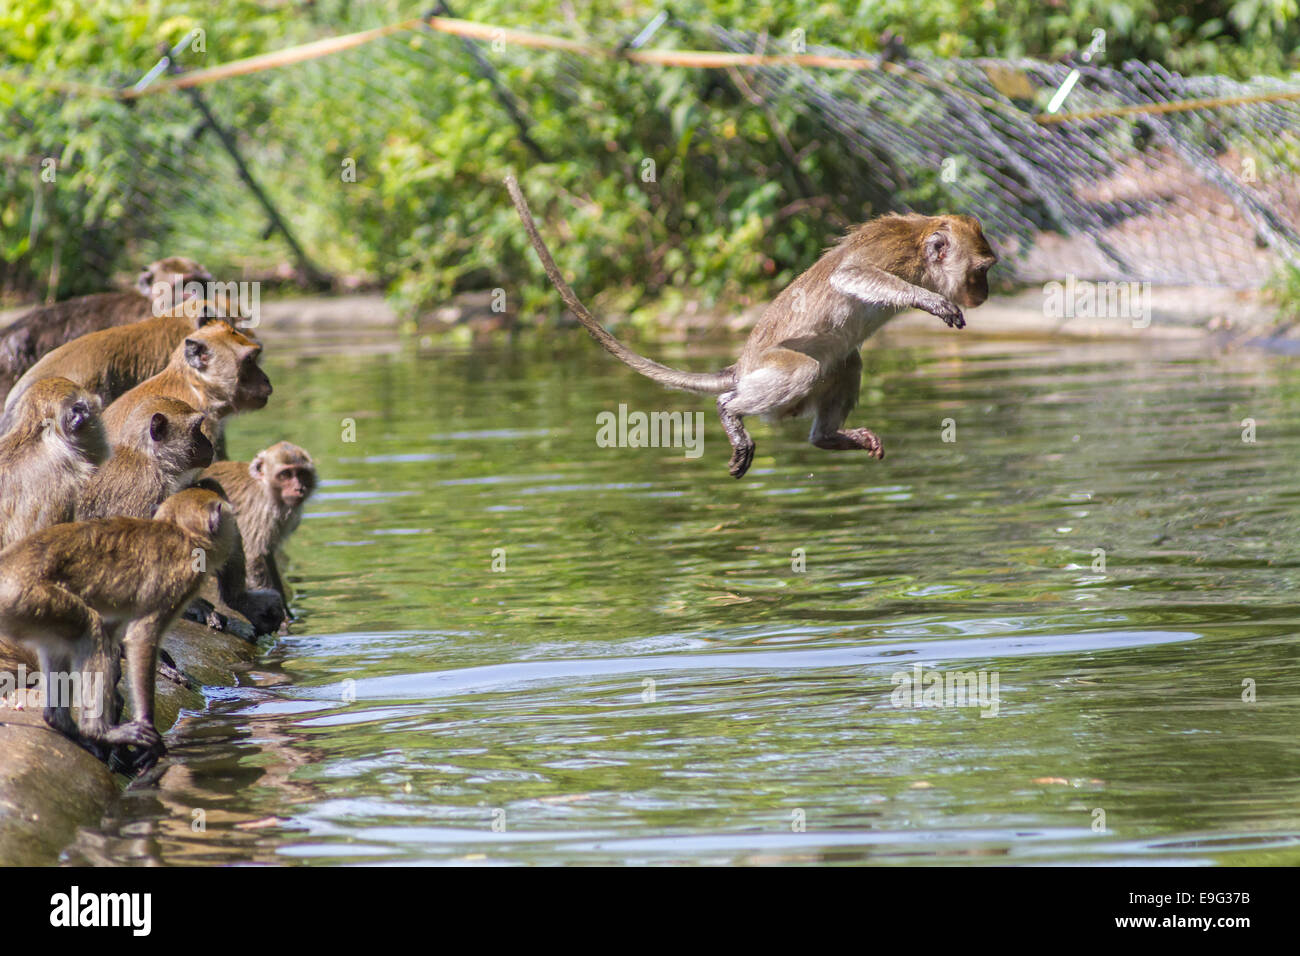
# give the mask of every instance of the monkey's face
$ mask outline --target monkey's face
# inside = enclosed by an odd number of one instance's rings
[[[244,335],[225,322],[216,322],[205,325],[189,336],[182,345],[184,362],[218,394],[227,397],[236,412],[260,409],[265,406],[273,390],[269,379],[259,366],[262,347],[260,343]]]
[[[235,404],[240,411],[261,409],[266,405],[273,390],[268,377],[259,365],[261,348],[258,344],[254,353],[246,356],[240,362],[238,382]]]
[[[311,492],[314,482],[311,472],[305,468],[290,466],[279,468],[273,478],[280,500],[289,508],[299,507]]]
[[[314,489],[316,476],[313,462],[306,451],[288,442],[279,442],[257,455],[249,466],[250,475],[266,487],[273,501],[280,505],[283,512],[300,507]]]
[[[938,216],[939,224],[926,238],[924,248],[927,275],[932,284],[932,291],[940,293],[962,308],[974,308],[984,303],[989,296],[988,272],[998,260],[982,231],[980,224],[973,216]]]
[[[165,311],[192,297],[193,288],[186,288],[193,283],[205,284],[213,281],[213,277],[202,265],[191,259],[183,257],[168,257],[148,264],[137,278],[137,287],[140,292],[153,298],[158,309]]]

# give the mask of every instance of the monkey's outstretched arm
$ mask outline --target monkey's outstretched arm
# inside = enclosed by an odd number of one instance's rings
[[[600,345],[629,367],[663,386],[703,394],[719,394],[733,387],[736,382],[729,370],[717,373],[691,373],[671,368],[648,359],[630,350],[606,330],[590,313],[563,278],[537,228],[522,192],[514,176],[510,175],[505,178],[505,183],[526,232],[550,281],[568,307]]]
[[[273,634],[289,616],[281,594],[270,590],[249,590],[246,583],[247,569],[241,537],[236,533],[235,544],[226,563],[215,572],[221,599],[226,605],[244,615],[258,634]]]
[[[829,277],[829,283],[836,291],[872,305],[884,305],[897,308],[917,308],[939,317],[950,327],[963,328],[965,324],[961,309],[941,295],[912,284],[893,274],[872,266],[854,263],[839,266]]]

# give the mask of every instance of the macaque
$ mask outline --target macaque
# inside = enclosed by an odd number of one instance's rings
[[[998,260],[975,218],[968,216],[885,215],[857,227],[790,284],[769,305],[751,333],[736,364],[715,373],[687,373],[656,363],[629,350],[597,322],[564,280],[540,236],[517,182],[511,175],[505,182],[530,240],[550,280],[572,312],[602,346],[634,370],[666,387],[717,396],[717,410],[733,450],[728,471],[735,479],[744,476],[752,461],[756,445],[743,426],[743,416],[757,414],[771,420],[809,415],[813,418],[809,441],[819,449],[864,451],[878,459],[885,455],[880,439],[867,428],[844,429],[844,421],[857,403],[862,366],[859,349],[864,340],[900,311],[911,307],[929,312],[957,330],[965,326],[962,309],[980,306],[988,297],[987,272]]]
[[[64,377],[97,394],[105,408],[127,391],[163,370],[177,347],[189,334],[212,322],[221,321],[231,324],[214,302],[194,298],[164,314],[129,324],[87,334],[53,349],[33,365],[14,385],[5,400],[5,409],[9,408],[31,382],[50,376]],[[253,339],[253,333],[240,329],[241,333]]]
[[[213,460],[214,423],[186,403],[168,397],[154,396],[141,401],[132,411],[122,429],[123,441],[113,447],[111,458],[100,467],[85,485],[76,507],[76,520],[121,516],[148,518],[165,499],[190,484]]]
[[[71,299],[34,309],[20,317],[0,332],[0,394],[6,394],[24,373],[43,356],[55,348],[80,336],[104,329],[132,323],[169,311],[184,300],[184,286],[190,282],[208,283],[212,278],[205,268],[192,260],[181,257],[168,257],[150,264],[138,275],[136,291],[102,293]]]
[[[154,722],[154,693],[159,642],[170,624],[195,595],[209,571],[224,564],[234,546],[237,529],[230,506],[214,490],[190,487],[164,501],[153,519],[119,517],[61,524],[36,533],[0,551],[0,633],[37,654],[47,696],[43,715],[46,723],[106,760],[110,754],[144,769],[166,751]],[[97,693],[97,699],[82,705],[79,721],[73,722],[69,701],[54,691],[67,686],[64,677],[75,673]],[[124,647],[131,704],[131,721],[123,724],[114,718],[119,650]],[[125,748],[141,748],[128,761]]]
[[[213,465],[203,474],[217,480],[225,490],[234,509],[242,540],[249,588],[275,590],[287,602],[287,593],[277,565],[276,552],[300,523],[303,504],[316,487],[316,471],[311,456],[303,449],[284,440],[258,453],[251,462],[222,461]]]
[[[105,409],[103,417],[110,442],[117,444],[125,440],[123,433],[128,419],[139,404],[152,397],[169,397],[185,402],[204,415],[218,422],[233,413],[264,408],[272,391],[271,383],[258,364],[263,346],[224,322],[207,323],[187,335],[176,348],[163,371],[130,389]]]
[[[47,378],[33,384],[14,407],[10,427],[0,437],[0,549],[47,526],[72,520],[78,499],[96,469],[109,455],[98,398],[64,378]]]

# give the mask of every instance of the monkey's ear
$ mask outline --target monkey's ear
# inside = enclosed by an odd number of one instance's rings
[[[222,513],[225,506],[222,501],[214,502],[209,506],[208,525],[208,530],[209,536],[215,536],[219,529],[222,518]]]
[[[949,240],[946,234],[941,231],[935,231],[928,236],[925,242],[925,256],[928,262],[941,263],[946,256],[949,246]]]
[[[158,442],[163,440],[167,433],[167,419],[165,415],[161,413],[155,413],[151,418],[149,429],[150,436],[153,441]]]
[[[249,472],[252,477],[259,482],[263,480],[265,469],[265,453],[259,452],[249,464]]]
[[[192,339],[186,339],[184,344],[185,348],[185,361],[192,367],[201,371],[207,368],[211,355],[210,350],[203,342]]]

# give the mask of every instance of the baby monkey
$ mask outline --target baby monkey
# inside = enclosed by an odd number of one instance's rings
[[[744,427],[743,416],[757,414],[771,420],[809,415],[814,417],[809,439],[816,447],[832,450],[862,450],[879,459],[885,454],[880,439],[867,428],[843,428],[847,416],[857,404],[862,366],[859,349],[863,341],[899,312],[910,307],[929,312],[957,330],[965,326],[962,308],[976,308],[988,298],[987,272],[998,260],[975,218],[968,216],[886,215],[858,226],[781,292],[764,311],[735,364],[715,373],[689,373],[658,364],[628,349],[597,322],[562,277],[540,235],[516,180],[510,175],[505,183],[531,242],[549,278],[570,310],[605,349],[636,371],[666,387],[717,396],[718,413],[733,450],[728,473],[739,479],[749,470],[756,446]]]

